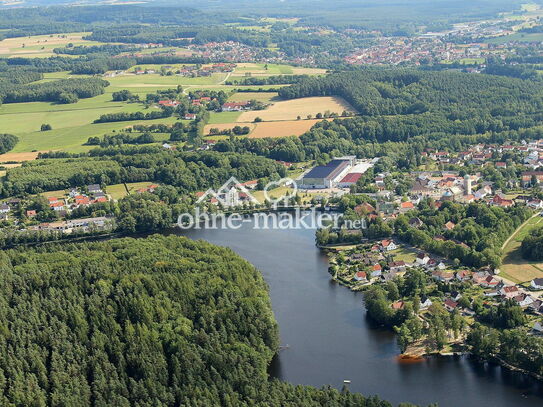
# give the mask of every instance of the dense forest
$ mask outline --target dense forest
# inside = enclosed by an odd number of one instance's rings
[[[222,154],[215,152],[181,152],[167,151],[155,145],[145,148],[122,146],[93,150],[88,154],[73,158],[43,159],[26,162],[20,167],[9,170],[1,185],[1,195],[7,196],[63,189],[96,183],[107,185],[129,182],[152,181],[174,186],[185,192],[193,192],[219,186],[233,176],[243,181],[266,177],[279,178],[285,174],[284,166],[271,160],[253,155],[232,153]]]
[[[228,406],[260,405],[289,406],[338,405],[385,407],[391,404],[376,399],[340,392],[328,388],[320,390],[268,380],[266,368],[278,347],[278,332],[264,281],[255,268],[229,250],[184,238],[153,236],[146,239],[123,239],[100,243],[58,246],[1,253],[0,342],[5,351],[0,354],[0,405],[155,406],[159,405]]]
[[[4,81],[0,80],[0,102],[5,103],[16,103],[40,101],[62,103],[60,104],[75,103],[81,98],[90,98],[104,93],[104,88],[110,84],[102,79],[92,78],[72,78],[40,83],[20,84],[14,83],[7,80]]]

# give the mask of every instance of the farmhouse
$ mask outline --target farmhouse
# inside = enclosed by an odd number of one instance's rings
[[[222,105],[222,111],[225,112],[241,111],[249,109],[250,103],[249,101],[242,101],[240,102],[228,102]]]

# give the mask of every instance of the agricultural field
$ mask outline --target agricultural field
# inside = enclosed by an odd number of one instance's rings
[[[238,124],[232,123],[219,123],[217,124],[207,124],[204,128],[204,134],[207,135],[209,134],[212,128],[217,129],[221,131],[229,129],[231,129],[236,126],[240,126]],[[254,123],[246,123],[248,124],[243,124],[242,127],[246,126],[250,128],[251,132],[256,128],[256,124]],[[213,136],[214,138],[217,136]]]
[[[130,90],[133,93],[143,95],[149,93],[153,93],[158,90],[162,90],[170,88],[174,88],[179,85],[184,87],[188,85],[192,86],[196,85],[200,86],[211,85],[220,85],[226,78],[228,74],[220,73],[215,73],[208,77],[201,77],[191,78],[174,75],[170,76],[162,76],[159,74],[149,74],[137,75],[128,73],[123,75],[119,75],[111,78],[104,78],[111,84],[106,89],[106,93],[112,93],[124,89]]]
[[[521,228],[517,232],[503,248],[503,255],[500,275],[516,283],[522,283],[537,278],[543,278],[543,263],[534,263],[523,259],[521,255],[520,248],[522,241],[532,230],[543,226],[543,217],[537,216],[532,218]]]
[[[106,93],[93,98],[83,99],[74,104],[54,104],[46,102],[36,102],[5,104],[0,107],[0,119],[3,131],[16,135],[20,140],[13,150],[13,153],[24,153],[36,151],[63,150],[73,152],[87,151],[91,147],[82,145],[92,136],[101,136],[107,133],[118,131],[135,124],[172,123],[176,121],[174,117],[147,121],[129,121],[93,124],[93,121],[103,114],[112,113],[146,111],[142,105],[137,103],[113,102],[110,93]],[[40,126],[45,123],[52,125],[52,130],[44,132],[40,131]],[[162,136],[156,136],[157,140]]]
[[[238,92],[230,96],[228,100],[234,102],[240,101],[255,100],[265,103],[272,103],[278,100],[278,92]]]
[[[0,57],[46,57],[54,55],[53,49],[63,47],[72,42],[73,46],[82,45],[99,45],[104,44],[100,42],[83,40],[83,37],[89,34],[84,32],[80,33],[42,35],[27,37],[8,38],[0,41]]]
[[[250,123],[246,123],[232,122],[228,123],[220,122],[206,125],[204,129],[204,134],[208,135],[211,128],[215,128],[221,130],[231,129],[236,126],[248,126],[251,130],[248,136],[250,138],[272,138],[294,136],[299,136],[310,130],[312,126],[323,119],[312,119],[310,120],[289,120],[268,122]],[[213,136],[213,138],[217,138],[217,136]]]
[[[543,41],[543,33],[522,33],[518,32],[516,33],[504,36],[491,38],[483,42],[491,44],[503,44],[509,42],[515,41],[522,42],[539,42]]]
[[[356,110],[343,99],[336,97],[310,97],[277,102],[263,111],[255,111],[243,112],[237,120],[239,122],[253,122],[256,117],[260,117],[263,121],[296,120],[298,116],[305,118],[309,115],[315,116],[318,113],[323,113],[328,112],[341,114],[344,110],[353,112]]]
[[[230,77],[234,79],[237,77],[256,76],[256,77],[278,75],[299,75],[303,74],[312,75],[321,75],[326,73],[325,69],[310,68],[296,67],[288,65],[271,64],[243,63],[239,63]]]
[[[242,112],[210,112],[210,117],[208,123],[209,124],[225,124],[236,123],[236,122],[239,117],[241,113]]]
[[[8,168],[9,164],[3,164],[9,162],[16,162],[20,163],[21,162],[35,160],[40,152],[32,152],[16,153],[10,152],[6,153],[0,155],[0,162],[4,167]]]

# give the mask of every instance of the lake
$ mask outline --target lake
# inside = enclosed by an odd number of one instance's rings
[[[467,356],[430,358],[418,363],[401,363],[396,359],[399,352],[393,333],[376,327],[367,319],[361,294],[353,292],[329,280],[327,257],[314,245],[314,230],[260,230],[251,228],[251,222],[247,220],[239,230],[193,230],[172,232],[195,239],[203,239],[214,244],[229,247],[260,269],[269,286],[273,309],[280,328],[281,343],[284,347],[270,366],[270,374],[288,382],[320,387],[328,384],[341,389],[344,380],[350,380],[349,390],[367,395],[376,395],[393,403],[408,402],[424,405],[435,402],[441,407],[478,406],[508,407],[515,406],[543,406],[543,384],[527,376],[511,372],[496,365],[480,363]]]

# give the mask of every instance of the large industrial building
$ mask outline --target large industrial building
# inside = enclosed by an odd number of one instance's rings
[[[357,163],[356,156],[348,156],[344,157],[335,158],[327,164],[315,167],[305,174],[298,187],[305,189],[325,189],[337,187],[347,187],[364,172],[371,166],[371,164],[363,166]]]

